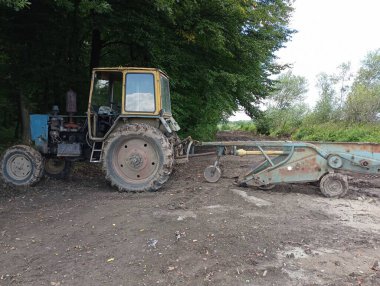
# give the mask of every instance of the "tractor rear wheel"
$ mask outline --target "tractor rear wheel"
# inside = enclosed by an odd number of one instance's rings
[[[57,179],[62,179],[67,178],[70,172],[72,164],[70,161],[64,159],[56,158],[45,158],[44,166],[45,172],[45,174],[49,177]]]
[[[106,178],[121,191],[133,191],[137,192],[146,191],[155,191],[161,187],[168,179],[172,171],[174,158],[173,157],[173,148],[168,139],[161,131],[147,124],[129,124],[121,127],[115,130],[108,138],[105,143],[103,161],[103,168],[106,174]]]
[[[44,170],[43,165],[43,158],[41,154],[36,150],[29,146],[23,145],[16,145],[6,150],[1,158],[0,163],[1,171],[0,175],[3,181],[7,184],[16,187],[25,187],[30,186],[35,184],[42,178]]]

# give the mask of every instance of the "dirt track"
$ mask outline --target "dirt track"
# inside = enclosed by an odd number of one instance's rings
[[[222,162],[224,174],[221,180],[215,184],[206,183],[203,178],[203,169],[213,161],[212,157],[192,159],[187,165],[179,165],[169,181],[162,190],[156,193],[129,194],[117,192],[107,184],[98,168],[85,164],[80,165],[67,181],[44,180],[38,186],[25,191],[14,192],[6,189],[0,192],[0,285],[380,285],[380,270],[371,269],[375,261],[380,259],[380,191],[379,180],[365,181],[355,180],[347,197],[342,199],[329,199],[322,197],[317,187],[310,185],[284,185],[268,191],[236,187],[233,179],[249,161],[226,156]]]

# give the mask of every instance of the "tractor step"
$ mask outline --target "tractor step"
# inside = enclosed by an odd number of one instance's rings
[[[90,162],[94,163],[98,163],[101,162],[103,151],[103,142],[94,142],[93,145],[90,160]]]

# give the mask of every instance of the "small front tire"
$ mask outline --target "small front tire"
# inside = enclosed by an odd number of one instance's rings
[[[46,158],[44,164],[45,175],[52,178],[57,179],[64,179],[68,177],[70,173],[72,162],[69,161],[64,159],[56,158]]]
[[[43,163],[43,157],[38,151],[33,148],[29,146],[23,145],[17,145],[7,149],[2,156],[0,162],[1,171],[0,175],[3,181],[7,184],[16,187],[26,187],[34,185],[42,178],[44,172]]]

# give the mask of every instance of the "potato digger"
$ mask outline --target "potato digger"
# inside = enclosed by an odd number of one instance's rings
[[[181,129],[172,115],[170,97],[169,78],[162,70],[151,68],[117,67],[113,68],[97,68],[93,70],[87,111],[87,115],[75,115],[77,111],[75,91],[70,90],[66,95],[66,115],[60,114],[59,107],[54,105],[50,114],[30,114],[30,126],[32,145],[16,145],[7,149],[3,154],[0,162],[1,178],[8,185],[24,188],[35,184],[45,175],[56,178],[66,178],[73,162],[83,160],[95,163],[101,163],[107,180],[120,191],[132,191],[137,192],[158,190],[169,178],[176,160],[187,160],[191,157],[210,154],[193,154],[194,146],[202,146],[215,147],[216,162],[204,170],[204,178],[210,183],[218,181],[221,177],[220,158],[225,155],[244,156],[260,156],[261,160],[257,165],[256,159],[247,174],[241,176],[238,183],[242,186],[252,185],[262,189],[269,189],[280,183],[295,183],[318,182],[322,193],[328,197],[343,197],[348,189],[347,173],[380,174],[380,144],[362,143],[332,143],[277,141],[244,141],[200,142],[187,138],[181,141],[176,133]]]

